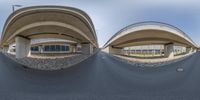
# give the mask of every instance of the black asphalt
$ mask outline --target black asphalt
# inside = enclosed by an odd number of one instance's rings
[[[2,54],[0,54],[0,100],[200,100],[200,52],[196,53],[192,56],[178,62],[156,68],[138,68],[137,66],[133,66],[120,61],[116,60],[107,54],[99,52],[86,60],[78,64],[67,69],[62,70],[58,71],[42,71],[30,69],[24,67],[14,62]],[[176,69],[180,67],[184,67],[184,72],[177,72]]]

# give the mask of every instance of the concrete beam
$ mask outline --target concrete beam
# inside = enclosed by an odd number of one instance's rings
[[[30,55],[30,50],[31,44],[30,46],[31,41],[29,39],[22,37],[18,36],[15,38],[16,46],[16,58],[22,58],[26,57]]]
[[[168,44],[165,44],[164,47],[164,56],[169,58],[173,58],[174,56],[174,44],[172,43]]]

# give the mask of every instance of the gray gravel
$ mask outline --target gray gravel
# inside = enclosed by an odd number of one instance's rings
[[[42,70],[57,70],[67,68],[80,62],[88,58],[91,55],[76,54],[73,56],[66,57],[62,58],[44,58],[46,59],[35,58],[27,57],[19,59],[16,59],[15,56],[7,53],[4,53],[6,56],[10,58],[16,62],[17,62],[23,65],[28,68],[32,68]]]
[[[191,55],[180,57],[182,58],[178,58],[176,59],[163,61],[151,63],[152,62],[147,63],[149,62],[144,62],[132,61],[122,58],[118,56],[109,55],[111,56],[115,59],[116,59],[123,62],[130,64],[134,66],[141,67],[150,67],[154,68],[166,65],[180,61],[184,60],[185,59],[190,56],[191,56]]]

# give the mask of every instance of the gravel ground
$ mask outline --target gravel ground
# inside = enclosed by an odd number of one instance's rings
[[[67,68],[80,62],[88,58],[91,55],[76,54],[72,56],[71,55],[67,57],[59,58],[45,58],[47,59],[41,58],[43,59],[39,58],[25,57],[26,58],[17,59],[14,57],[16,56],[8,53],[5,53],[6,56],[10,58],[16,62],[20,63],[20,64],[24,65],[24,67],[36,69],[43,70],[57,70]]]
[[[174,59],[161,58],[151,59],[153,60],[149,59],[140,59],[132,58],[124,56],[118,55],[111,55],[112,57],[123,62],[129,63],[130,64],[134,66],[141,67],[157,67],[166,65],[176,62],[180,61],[192,55],[193,54],[189,54],[187,55],[183,55],[178,57],[172,58]]]

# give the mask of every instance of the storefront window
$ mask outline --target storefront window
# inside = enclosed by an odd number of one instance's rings
[[[39,47],[37,46],[33,46],[35,47],[31,47],[31,51],[39,51]]]
[[[47,45],[45,46],[44,47],[44,51],[69,51],[69,46],[57,45],[48,45],[50,46]]]

